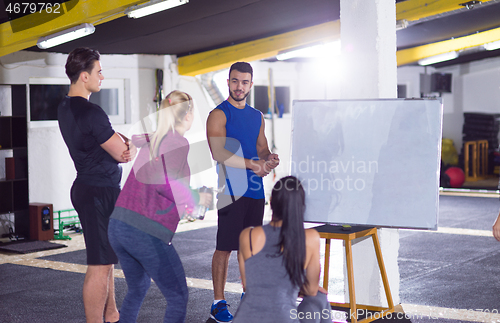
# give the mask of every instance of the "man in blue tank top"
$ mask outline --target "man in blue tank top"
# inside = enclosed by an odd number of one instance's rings
[[[246,99],[252,86],[253,70],[249,63],[243,62],[237,62],[231,66],[228,79],[229,97],[211,112],[207,121],[207,136],[213,158],[218,162],[219,187],[224,187],[224,191],[219,193],[217,206],[218,212],[218,225],[216,249],[212,261],[212,276],[214,291],[214,302],[212,306],[210,315],[212,319],[218,322],[230,322],[233,317],[227,308],[224,293],[228,269],[228,263],[231,252],[239,249],[239,235],[244,228],[251,226],[258,226],[262,225],[265,201],[262,177],[268,175],[279,163],[278,155],[270,152],[264,130],[264,119],[262,113],[246,104]]]

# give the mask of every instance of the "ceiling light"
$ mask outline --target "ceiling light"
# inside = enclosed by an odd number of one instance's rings
[[[396,29],[397,31],[400,30],[404,29],[408,27],[409,23],[406,19],[401,19],[403,20],[397,20],[396,23]]]
[[[48,36],[42,37],[38,40],[37,45],[40,49],[45,49],[83,37],[91,34],[95,31],[95,27],[91,24],[85,23],[80,25]]]
[[[297,57],[309,58],[314,57],[326,57],[339,56],[341,52],[341,47],[340,41],[336,41],[324,44],[320,44],[289,51],[276,55],[276,59],[281,60],[285,60]]]
[[[485,50],[493,50],[500,49],[500,40],[498,41],[496,41],[485,44],[483,46]]]
[[[451,51],[453,52],[450,52],[425,58],[418,61],[418,65],[424,66],[433,64],[437,63],[454,59],[458,57],[459,56],[457,52],[455,51]]]
[[[461,6],[463,6],[467,8],[468,9],[473,9],[475,4],[481,4],[481,1],[472,0],[474,1],[470,1],[465,3],[458,4]]]
[[[135,5],[126,9],[125,14],[127,14],[129,18],[140,18],[152,14],[165,10],[178,6],[185,4],[189,2],[189,0],[152,0],[144,4],[139,5]]]

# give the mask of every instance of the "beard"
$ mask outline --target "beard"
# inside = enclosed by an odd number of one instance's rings
[[[249,92],[245,93],[243,97],[239,98],[235,95],[234,96],[234,92],[230,91],[230,94],[231,98],[237,102],[239,102],[245,100],[246,98],[249,94]]]

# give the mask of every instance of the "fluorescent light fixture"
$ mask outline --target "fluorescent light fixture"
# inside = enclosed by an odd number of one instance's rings
[[[286,60],[291,58],[300,57],[304,57],[308,58],[315,57],[328,57],[339,56],[341,52],[341,45],[340,41],[334,41],[334,42],[322,44],[315,45],[308,47],[302,48],[295,50],[293,50],[279,54],[275,57],[279,60]]]
[[[437,55],[425,58],[418,61],[418,65],[424,66],[433,64],[437,63],[454,59],[458,57],[459,56],[457,52],[455,51]]]
[[[95,31],[95,27],[93,25],[86,23],[80,25],[48,36],[42,37],[38,40],[37,45],[40,49],[45,49],[53,47],[58,45],[64,43],[86,36],[91,34]]]
[[[500,40],[498,41],[496,41],[484,44],[483,46],[485,50],[493,50],[500,49]]]
[[[407,28],[409,24],[407,20],[405,19],[401,19],[403,20],[397,20],[396,23],[396,29],[397,31],[400,30]]]
[[[185,4],[189,2],[189,0],[152,0],[144,4],[131,6],[125,10],[125,14],[127,14],[129,18],[140,18],[152,14],[178,6]]]

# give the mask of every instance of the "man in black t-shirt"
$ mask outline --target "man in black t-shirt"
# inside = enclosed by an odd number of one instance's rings
[[[83,299],[87,322],[110,322],[118,322],[119,316],[115,301],[113,269],[118,260],[108,241],[107,230],[109,219],[120,191],[121,169],[119,163],[131,162],[137,150],[126,137],[114,131],[105,112],[98,105],[88,102],[91,93],[100,91],[101,82],[104,78],[101,72],[100,55],[98,51],[87,48],[77,48],[69,54],[66,65],[66,72],[71,82],[69,93],[58,107],[58,117],[59,127],[77,171],[77,176],[71,188],[71,199],[83,228],[87,254],[87,262],[88,266],[83,287]]]

